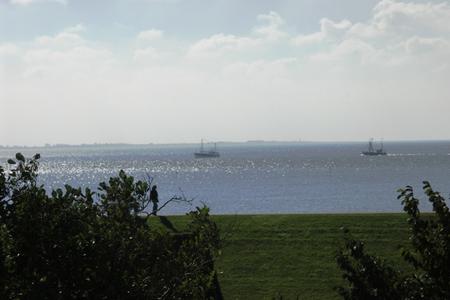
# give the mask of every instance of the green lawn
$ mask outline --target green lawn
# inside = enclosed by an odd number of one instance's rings
[[[213,217],[221,229],[221,234],[225,239],[222,254],[216,263],[216,267],[219,273],[219,278],[225,299],[271,299],[279,293],[287,299],[320,299],[340,299],[333,288],[341,283],[341,274],[335,262],[335,254],[343,240],[343,234],[340,229],[343,225],[350,230],[354,236],[366,242],[368,251],[395,262],[403,263],[400,255],[402,246],[407,246],[408,231],[405,214],[326,214],[321,215],[295,214],[291,215],[249,215],[229,216],[219,215]],[[182,228],[187,217],[169,217],[168,220],[177,228]]]

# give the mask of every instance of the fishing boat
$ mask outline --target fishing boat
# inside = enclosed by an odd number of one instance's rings
[[[365,156],[382,156],[387,155],[383,148],[383,143],[381,140],[381,147],[377,149],[374,148],[373,143],[373,138],[369,140],[368,150],[367,151],[363,151],[361,154]]]
[[[215,158],[220,157],[220,153],[217,151],[217,147],[215,142],[214,144],[214,148],[206,150],[205,151],[204,144],[203,140],[202,138],[199,151],[195,152],[194,155],[197,158]]]

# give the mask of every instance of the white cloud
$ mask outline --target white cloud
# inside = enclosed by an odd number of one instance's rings
[[[10,3],[16,5],[20,5],[24,6],[32,4],[40,3],[51,2],[57,3],[65,5],[67,4],[68,0],[10,0]]]
[[[57,142],[66,137],[72,142],[116,141],[139,142],[177,140],[190,141],[196,135],[215,136],[222,139],[271,138],[297,138],[300,130],[315,138],[354,139],[376,134],[390,138],[388,134],[368,132],[382,130],[389,133],[391,128],[400,128],[407,133],[414,130],[408,122],[396,123],[397,114],[407,106],[412,117],[418,119],[428,105],[432,108],[437,120],[448,120],[445,112],[449,110],[448,91],[450,48],[448,5],[407,3],[382,0],[374,9],[372,16],[358,24],[347,20],[320,19],[316,32],[298,36],[290,33],[285,20],[276,12],[260,15],[246,34],[218,33],[191,42],[163,39],[163,30],[150,29],[130,37],[131,42],[118,51],[87,38],[82,24],[67,28],[58,33],[41,36],[29,42],[0,44],[0,56],[15,63],[2,64],[5,70],[2,80],[6,87],[3,91],[11,110],[23,111],[36,103],[42,106],[39,117],[26,112],[24,118],[48,135],[48,142]],[[367,120],[384,118],[390,121],[371,124]],[[149,122],[149,112],[157,112]],[[444,135],[438,126],[431,128]],[[304,45],[314,45],[303,52]],[[85,122],[78,120],[78,116],[85,116]],[[233,117],[232,123],[224,115]]]
[[[163,31],[156,29],[150,29],[148,30],[139,32],[139,33],[137,36],[138,41],[150,42],[153,41],[157,40],[163,37]]]
[[[277,80],[292,79],[293,72],[298,71],[299,63],[298,59],[293,57],[289,57],[287,58],[277,59],[272,61],[266,60],[259,60],[251,62],[240,62],[232,63],[223,68],[223,72],[226,78],[232,78],[237,81],[241,80],[244,82],[250,80],[261,80],[262,82],[273,81],[275,77]]]
[[[347,20],[343,20],[339,22],[335,22],[326,18],[322,18],[320,23],[321,25],[321,31],[326,38],[336,39],[337,38],[341,38],[346,31],[350,28],[352,24],[351,22]]]
[[[450,37],[450,5],[446,2],[436,4],[434,3],[420,3],[406,2],[387,0],[382,0],[373,8],[373,15],[371,19],[364,23],[356,23],[349,29],[348,34],[352,36],[357,36],[360,38],[374,39],[397,40],[411,37],[412,36],[421,36],[426,37],[441,36]]]
[[[198,58],[217,57],[229,53],[240,51],[244,51],[253,49],[261,44],[261,40],[250,37],[241,37],[233,35],[227,35],[220,33],[222,34],[217,34],[205,39],[203,39],[195,43],[189,48],[188,53],[188,57],[194,58]]]
[[[341,42],[335,46],[330,51],[321,53],[313,54],[311,58],[318,61],[342,61],[347,59],[351,60],[356,59],[356,62],[363,63],[373,62],[376,57],[376,49],[373,48],[373,46],[361,40],[357,39],[346,39]]]
[[[392,30],[397,34],[409,34],[432,35],[446,33],[450,33],[450,5],[445,2],[437,4],[429,3],[420,3],[404,2],[388,0],[382,0],[375,6],[372,24],[378,29],[387,33]]]
[[[287,37],[289,34],[281,29],[285,22],[282,17],[276,12],[271,11],[267,14],[262,14],[257,16],[257,18],[262,24],[253,28],[253,29],[249,35],[237,36],[238,35],[219,33],[200,40],[191,45],[188,50],[187,57],[201,59],[215,58],[223,56],[237,56],[264,51],[265,48],[269,48],[277,43],[281,42],[283,38]]]
[[[357,23],[355,24],[349,28],[348,33],[349,36],[365,39],[370,39],[374,40],[375,39],[384,37],[385,33],[381,31],[379,27],[378,26],[371,23]]]
[[[146,66],[153,64],[159,61],[166,56],[165,52],[154,46],[157,44],[161,45],[161,43],[155,43],[163,38],[164,33],[162,30],[154,29],[148,29],[150,30],[140,31],[136,37],[137,44],[133,54],[133,60],[135,63],[142,64]]]
[[[34,45],[36,47],[45,47],[62,49],[65,48],[69,48],[86,44],[87,42],[81,35],[86,29],[84,25],[78,23],[77,25],[70,27],[65,28],[64,30],[52,36],[48,35],[40,36],[35,38]]]
[[[264,24],[255,28],[254,31],[257,34],[261,35],[269,40],[277,40],[288,35],[281,28],[285,23],[284,19],[277,13],[271,10],[268,14],[262,14],[257,16],[258,20],[263,22]]]
[[[257,16],[257,19],[268,23],[268,26],[275,27],[279,27],[285,24],[285,21],[277,12],[271,11],[267,14],[261,14]]]
[[[321,61],[333,61],[345,65],[347,61],[352,63],[359,62],[363,64],[370,63],[384,65],[392,65],[411,64],[414,56],[419,55],[419,51],[426,51],[428,56],[427,63],[436,65],[433,68],[441,64],[442,54],[448,50],[447,45],[450,41],[450,6],[446,3],[435,4],[429,3],[410,3],[387,0],[382,0],[374,7],[372,17],[367,21],[353,24],[347,20],[336,22],[325,18],[320,21],[320,31],[305,35],[297,36],[291,39],[291,43],[297,46],[316,45],[318,52],[311,54],[311,59]]]
[[[148,47],[146,48],[141,49],[136,49],[134,52],[134,61],[139,62],[153,62],[162,58],[162,54],[158,50],[153,47]]]
[[[442,53],[446,53],[450,56],[450,41],[440,38],[422,38],[415,36],[405,41],[406,52],[413,55],[418,54],[418,55],[438,51]]]
[[[114,60],[111,52],[107,50],[97,49],[86,47],[76,47],[68,51],[64,51],[45,49],[31,50],[26,53],[24,57],[26,68],[23,74],[24,78],[36,77],[44,80],[45,78],[58,81],[62,81],[83,78],[92,78],[96,76],[102,76],[106,74],[111,70]]]
[[[76,33],[84,32],[86,29],[86,27],[82,24],[80,23],[74,26],[70,27],[69,27],[64,30],[65,32]]]
[[[83,38],[82,33],[87,29],[81,24],[71,27],[69,27],[54,35],[39,36],[31,43],[22,49],[22,65],[19,70],[25,78],[35,77],[44,78],[57,78],[60,76],[68,78],[72,78],[89,75],[90,76],[104,72],[110,68],[114,60],[114,56],[111,51]],[[16,50],[19,47],[15,46]]]
[[[0,44],[0,85],[3,89],[3,78],[8,76],[11,77],[17,77],[17,73],[16,71],[17,67],[21,65],[21,57],[22,51],[18,45],[11,43]],[[1,91],[0,94],[1,97]]]
[[[20,48],[16,45],[12,43],[7,43],[3,44],[0,44],[0,58],[2,57],[15,56],[19,54],[20,52]]]
[[[299,35],[291,39],[291,43],[294,45],[299,46],[304,46],[317,44],[323,42],[324,38],[324,36],[322,32],[316,32],[311,34],[305,35]]]
[[[326,18],[322,18],[320,22],[320,30],[321,31],[306,35],[300,35],[292,38],[291,41],[294,45],[301,46],[316,44],[323,42],[333,41],[342,37],[352,25],[350,21],[346,20],[343,20],[339,22],[334,22]]]
[[[63,48],[72,47],[84,44],[85,40],[77,33],[64,31],[57,34],[53,36],[40,36],[35,39],[35,45],[42,47]]]

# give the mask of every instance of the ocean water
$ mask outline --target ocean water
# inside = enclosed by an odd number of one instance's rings
[[[108,180],[110,176],[116,176],[121,168],[136,178],[146,180],[149,173],[157,185],[162,203],[174,195],[184,194],[189,198],[194,198],[193,206],[208,205],[214,214],[289,213],[395,212],[402,211],[401,203],[396,198],[398,189],[411,184],[422,201],[422,209],[431,210],[421,190],[423,180],[431,181],[433,187],[447,197],[450,191],[450,141],[440,142],[384,142],[388,156],[370,157],[361,156],[360,152],[367,148],[367,143],[222,143],[218,145],[221,158],[197,159],[192,155],[199,145],[174,145],[170,146],[154,145],[125,145],[25,148],[0,148],[0,161],[2,165],[18,151],[28,156],[38,153],[42,155],[39,181],[52,188],[62,187],[66,183],[75,186],[96,188],[99,182]],[[161,214],[182,214],[193,208],[185,204],[174,204],[166,207]]]

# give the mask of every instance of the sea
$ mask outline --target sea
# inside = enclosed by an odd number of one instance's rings
[[[217,143],[220,158],[195,158],[193,153],[198,150],[198,144],[158,145],[154,144],[144,145],[102,145],[27,147],[0,147],[0,164],[6,167],[8,158],[13,158],[18,151],[29,157],[38,152],[41,156],[38,180],[49,190],[62,188],[67,184],[77,187],[89,187],[97,191],[99,182],[106,181],[123,170],[138,180],[152,180],[158,187],[160,202],[164,202],[174,196],[184,196],[192,201],[188,203],[169,203],[160,214],[184,214],[198,206],[207,205],[213,214],[255,214],[402,212],[401,200],[397,199],[399,189],[411,184],[420,200],[421,210],[430,211],[432,207],[422,192],[423,180],[430,181],[433,187],[445,197],[450,195],[450,141],[406,142],[384,142],[384,148],[389,154],[385,156],[362,156],[361,151],[367,150],[367,143],[359,142],[336,143],[326,142],[267,142]]]

